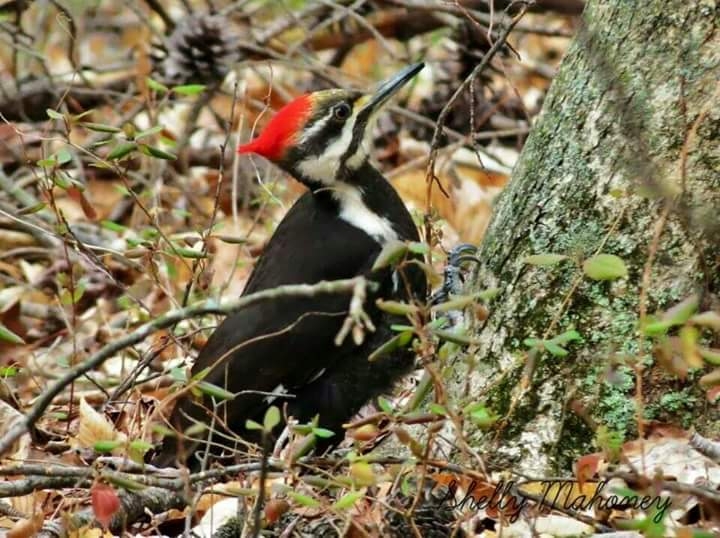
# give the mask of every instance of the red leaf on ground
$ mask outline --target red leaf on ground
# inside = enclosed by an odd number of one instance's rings
[[[97,520],[104,528],[108,527],[113,516],[120,508],[120,501],[116,491],[111,486],[100,483],[95,483],[91,489],[91,498],[93,511]]]

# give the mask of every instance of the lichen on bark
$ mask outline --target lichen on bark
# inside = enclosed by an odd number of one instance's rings
[[[477,289],[496,287],[502,290],[491,306],[491,316],[475,329],[480,345],[470,351],[477,359],[471,369],[460,357],[448,381],[450,397],[461,398],[469,375],[472,397],[485,401],[504,418],[492,432],[469,431],[472,446],[511,460],[536,476],[569,471],[570,462],[582,453],[593,451],[593,428],[567,408],[570,398],[583,403],[593,420],[629,437],[637,435],[634,370],[624,365],[640,359],[646,367],[642,376],[655,384],[644,392],[644,405],[656,412],[667,389],[680,383],[653,363],[649,341],[639,339],[638,330],[642,277],[654,232],[666,204],[673,204],[659,240],[647,293],[647,313],[663,310],[697,291],[708,304],[720,290],[718,215],[720,209],[720,94],[717,77],[720,67],[720,9],[714,0],[634,2],[589,0],[584,23],[559,70],[509,184],[496,206],[495,214],[479,252],[482,263],[473,287]],[[628,277],[610,282],[590,280],[582,275],[581,262],[599,251],[621,257],[628,269]],[[551,338],[573,327],[584,340],[568,344],[569,356],[538,355],[531,370],[525,338]],[[703,395],[691,378],[682,387],[695,397],[696,427],[707,432],[719,419],[717,407],[705,409]],[[564,254],[569,259],[551,267],[538,267],[524,263],[525,256],[546,253]],[[662,419],[683,422],[683,417],[663,410]],[[522,384],[523,374],[530,374],[528,386]],[[687,419],[688,406],[680,406]]]

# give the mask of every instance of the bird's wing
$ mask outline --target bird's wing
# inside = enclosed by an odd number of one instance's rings
[[[347,314],[351,293],[324,294],[308,298],[281,297],[253,305],[226,318],[212,335],[198,357],[192,371],[193,375],[208,370],[203,380],[238,394],[226,407],[225,418],[230,429],[237,431],[273,391],[301,386],[333,361],[339,360],[355,346],[349,339],[338,349],[333,342]],[[311,283],[347,278],[366,273],[372,265],[380,249],[379,245],[363,232],[337,219],[329,208],[325,208],[310,194],[306,194],[297,202],[279,225],[256,266],[245,290],[247,294],[287,284]],[[184,398],[179,402],[171,421],[183,430],[194,421],[208,422],[208,413],[189,398]],[[207,396],[203,406],[212,406]]]

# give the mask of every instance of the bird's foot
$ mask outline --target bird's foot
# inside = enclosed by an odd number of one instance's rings
[[[431,305],[439,304],[447,301],[451,295],[460,295],[463,290],[466,275],[464,269],[466,263],[471,262],[479,265],[480,261],[475,255],[477,252],[477,247],[470,244],[460,244],[453,248],[449,253],[446,265],[443,272],[443,283],[440,289],[435,292],[431,298]]]

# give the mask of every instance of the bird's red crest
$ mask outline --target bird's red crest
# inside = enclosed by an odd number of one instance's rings
[[[307,119],[312,109],[312,101],[310,95],[306,94],[298,97],[281,108],[270,121],[260,135],[247,144],[242,144],[237,148],[238,153],[255,153],[271,160],[277,160],[281,158],[288,146],[292,144],[294,137]]]

